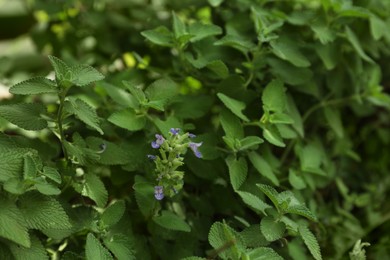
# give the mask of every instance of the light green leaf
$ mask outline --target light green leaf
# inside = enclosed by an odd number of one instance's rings
[[[62,82],[64,80],[70,80],[70,67],[64,62],[58,58],[50,55],[48,55],[48,57],[54,69],[56,77],[56,81],[58,82]]]
[[[140,84],[136,81],[122,81],[123,85],[127,88],[135,99],[136,103],[135,104],[137,108],[140,105],[138,104],[143,104],[147,102],[146,97],[142,87],[142,84]]]
[[[266,203],[258,197],[255,195],[251,193],[242,191],[236,191],[242,199],[244,203],[257,212],[260,212],[266,215],[265,209],[271,208],[271,206]]]
[[[159,45],[169,47],[173,46],[173,36],[171,32],[164,26],[160,26],[152,30],[148,30],[141,32],[141,35],[153,43]]]
[[[322,160],[323,156],[323,153],[321,149],[317,144],[313,143],[309,143],[309,144],[305,146],[302,150],[300,154],[301,168],[301,170],[308,172],[315,173],[321,175],[326,175],[320,167],[321,167]]]
[[[39,181],[34,185],[37,190],[42,194],[47,195],[59,195],[61,192],[61,190],[57,187],[52,184],[47,182],[48,181],[42,180],[40,181]]]
[[[257,170],[259,173],[271,181],[274,185],[279,186],[279,181],[272,169],[270,164],[258,154],[255,152],[250,152],[248,155],[248,157],[252,164]]]
[[[178,39],[182,36],[187,34],[186,30],[186,26],[185,25],[181,20],[176,14],[175,12],[172,12],[173,24],[173,28],[174,34],[176,39]]]
[[[189,34],[193,36],[190,41],[192,42],[196,42],[208,37],[222,34],[222,29],[218,26],[211,24],[205,24],[197,22],[190,24],[189,27]]]
[[[297,174],[295,170],[291,169],[289,171],[289,181],[292,187],[299,190],[302,189],[306,188],[306,184],[302,177]]]
[[[136,109],[137,109],[139,104],[138,103],[135,97],[131,94],[127,92],[123,89],[114,85],[104,82],[102,82],[98,84],[98,86],[103,88],[105,91],[111,98],[114,101],[118,104],[126,107],[130,107]]]
[[[214,7],[218,7],[223,1],[224,3],[224,0],[208,0],[209,4]]]
[[[23,194],[26,190],[28,187],[27,188],[23,181],[23,180],[18,177],[14,177],[7,179],[7,180],[3,185],[4,190],[12,194],[19,195]]]
[[[287,103],[285,91],[283,82],[280,80],[273,80],[264,88],[263,92],[262,97],[263,106],[266,110],[276,112],[284,112]]]
[[[26,220],[27,226],[30,228],[42,230],[47,228],[68,229],[72,227],[68,216],[61,205],[57,200],[52,197],[42,195],[36,192],[29,192],[20,197],[19,202],[19,207]]]
[[[181,218],[176,215],[170,211],[162,210],[161,215],[153,217],[153,221],[159,225],[167,229],[176,231],[189,232],[191,231],[191,227]]]
[[[208,237],[209,242],[213,248],[217,250],[224,247],[224,250],[220,250],[218,255],[223,259],[240,259],[241,256],[245,249],[243,239],[240,234],[224,223],[216,222],[211,226]]]
[[[4,182],[8,180],[10,178],[16,177],[21,179],[23,171],[23,167],[24,161],[23,156],[29,151],[26,149],[19,149],[15,148],[13,149],[1,150],[0,163],[0,181]]]
[[[0,116],[12,123],[26,130],[31,130],[35,131],[37,130],[41,130],[47,127],[47,123],[44,119],[39,116],[47,111],[43,104],[33,103],[18,103],[20,104],[2,105],[0,107]]]
[[[288,95],[287,100],[287,109],[288,113],[293,120],[294,122],[292,126],[297,132],[301,137],[304,137],[304,130],[302,117],[292,97]]]
[[[283,260],[284,258],[282,257],[271,248],[267,247],[260,247],[258,248],[252,249],[252,250],[248,252],[248,254],[249,260]]]
[[[371,15],[369,19],[370,24],[370,28],[371,34],[375,41],[376,40],[380,40],[384,35],[387,32],[388,26],[385,21],[384,21],[377,16],[372,14]]]
[[[101,128],[100,127],[100,123],[99,118],[96,112],[89,104],[82,100],[78,98],[69,98],[69,100],[72,106],[71,112],[79,119],[83,122],[97,131],[102,135],[104,134]]]
[[[305,206],[302,204],[298,205],[293,205],[286,208],[285,211],[287,213],[294,214],[306,217],[307,218],[310,220],[315,221],[315,222],[318,221],[317,217]]]
[[[262,143],[265,141],[259,137],[255,136],[248,136],[240,140],[240,144],[241,144],[240,148],[241,152],[243,150],[250,149],[248,148],[256,149],[257,145]]]
[[[301,53],[296,45],[293,41],[283,37],[279,38],[275,41],[271,41],[271,46],[274,53],[276,55],[282,59],[288,61],[294,65],[298,67],[308,67],[312,64],[310,62],[306,57],[306,56]]]
[[[125,211],[125,202],[122,200],[118,200],[111,204],[106,208],[101,216],[101,220],[105,225],[109,227],[117,223],[122,217]]]
[[[103,207],[107,204],[108,195],[107,191],[103,183],[99,177],[94,174],[85,174],[85,182],[83,186],[82,193],[83,196],[86,196],[90,198],[94,201],[95,201],[98,207]]]
[[[362,59],[370,63],[374,63],[374,62],[364,51],[359,42],[359,40],[353,31],[347,26],[346,25],[345,30],[346,36],[348,40],[354,48],[355,50]]]
[[[31,155],[25,155],[24,157],[23,174],[25,180],[30,180],[35,178],[38,170],[36,165]]]
[[[86,259],[89,260],[112,260],[114,259],[110,253],[101,243],[91,232],[87,236],[86,244],[85,249]]]
[[[182,124],[173,116],[169,116],[165,121],[160,119],[160,118],[155,117],[153,118],[153,122],[156,126],[160,132],[163,136],[168,137],[169,130],[172,128],[178,128],[183,129]]]
[[[19,83],[12,86],[9,90],[10,93],[20,95],[33,95],[47,93],[58,93],[59,90],[55,82],[49,79],[42,77],[37,77]]]
[[[29,248],[25,247],[21,247],[15,244],[9,244],[9,248],[13,254],[13,258],[10,259],[13,259],[18,260],[35,259],[44,260],[49,259],[48,255],[46,250],[39,239],[34,235],[32,236],[31,237],[31,245]]]
[[[279,239],[283,237],[286,227],[284,223],[276,221],[272,216],[267,216],[262,218],[260,225],[260,229],[262,233],[267,240],[271,242]]]
[[[260,184],[256,184],[257,187],[271,200],[275,207],[279,208],[278,193],[275,189],[268,185]]]
[[[208,63],[207,63],[206,67],[212,71],[219,77],[223,79],[227,78],[229,75],[229,70],[225,63],[220,60],[215,60]]]
[[[137,115],[133,109],[129,108],[127,109],[121,110],[113,113],[108,119],[108,121],[119,127],[126,129],[130,131],[136,131],[141,130],[145,126],[146,120],[144,116],[142,115]]]
[[[94,82],[99,81],[104,79],[104,75],[99,72],[99,71],[92,67],[87,65],[75,65],[77,66],[72,66],[70,69],[72,74],[72,78],[71,81],[74,85],[82,87],[90,84]]]
[[[103,238],[103,242],[106,247],[111,251],[116,259],[121,260],[136,260],[135,252],[134,252],[131,239],[127,236],[122,234],[115,234],[110,237]]]
[[[339,56],[339,54],[335,45],[327,44],[329,45],[317,45],[315,49],[318,55],[321,59],[325,66],[327,70],[331,70],[335,68],[338,62]]]
[[[145,91],[145,93],[149,101],[162,101],[164,105],[165,104],[171,99],[178,94],[178,87],[176,83],[170,79],[168,78],[164,78],[153,82],[153,83],[149,85]]]
[[[29,234],[25,222],[23,214],[16,206],[16,205],[11,202],[4,199],[5,198],[0,198],[0,237],[10,240],[16,243],[25,247],[30,247],[31,245]]]
[[[294,122],[294,121],[288,114],[282,113],[277,113],[279,112],[272,114],[271,114],[269,118],[270,123],[277,124],[293,124]]]
[[[220,121],[223,129],[226,135],[226,136],[234,138],[240,139],[244,138],[244,131],[239,119],[232,113],[229,111],[225,109],[224,108],[220,114]]]
[[[47,177],[55,182],[59,184],[61,184],[62,180],[61,181],[61,176],[57,170],[56,168],[49,167],[45,166],[43,169],[43,175]]]
[[[229,46],[245,54],[246,54],[255,47],[254,43],[238,35],[229,34],[227,35],[213,43],[215,44],[213,45],[220,46]]]
[[[343,127],[339,110],[329,107],[327,107],[323,109],[324,113],[324,114],[327,121],[330,126],[336,134],[338,138],[343,138],[344,134]]]
[[[299,231],[299,233],[303,240],[305,244],[308,248],[314,259],[318,260],[322,260],[322,258],[320,248],[317,240],[313,234],[305,224],[300,224],[298,229]]]
[[[243,120],[247,122],[250,120],[242,113],[243,108],[244,110],[245,108],[245,103],[234,99],[227,96],[222,93],[217,93],[218,98],[223,102],[225,106],[229,109],[237,116]]]
[[[336,36],[335,32],[331,30],[329,25],[326,23],[325,19],[318,19],[317,22],[313,23],[310,27],[314,32],[316,36],[320,41],[322,45],[325,45],[335,40]]]
[[[237,160],[234,156],[230,156],[226,159],[226,163],[228,167],[229,171],[230,181],[232,186],[234,190],[238,190],[242,184],[243,184],[246,179],[248,170],[247,163],[244,157],[241,157]]]
[[[285,147],[285,145],[281,136],[280,135],[280,134],[276,128],[269,127],[268,129],[266,128],[263,129],[263,137],[270,143],[276,146],[283,147]]]

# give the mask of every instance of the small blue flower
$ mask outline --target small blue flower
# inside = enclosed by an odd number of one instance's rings
[[[202,158],[202,154],[201,153],[198,149],[202,144],[203,142],[198,143],[190,142],[189,145],[190,149],[193,151],[194,155],[198,158]]]
[[[157,156],[149,154],[147,155],[148,159],[153,160],[154,160],[158,157]]]
[[[154,195],[157,200],[162,200],[164,198],[163,187],[164,186],[155,186],[154,188],[155,192],[154,190]]]
[[[153,141],[151,144],[152,148],[156,149],[160,148],[160,147],[163,143],[165,140],[163,136],[158,134],[156,134],[155,137],[156,137],[156,141]]]
[[[171,128],[170,131],[173,135],[177,135],[180,131],[180,128]]]
[[[191,138],[195,138],[197,136],[195,134],[189,133],[188,132],[188,137]]]

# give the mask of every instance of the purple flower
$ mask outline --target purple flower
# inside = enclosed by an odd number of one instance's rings
[[[153,160],[154,160],[158,157],[157,156],[149,154],[147,155],[148,159]]]
[[[160,147],[163,143],[165,139],[164,138],[162,135],[156,134],[155,137],[156,137],[156,141],[153,141],[151,144],[152,148],[156,149],[160,148]]]
[[[164,186],[155,186],[154,188],[155,192],[154,190],[154,195],[157,200],[162,200],[164,198],[163,187]]]
[[[189,133],[188,134],[189,138],[195,138],[197,136],[195,134]]]
[[[173,135],[177,135],[180,131],[182,129],[178,128],[171,128],[170,131]]]
[[[190,148],[193,152],[197,158],[202,158],[202,154],[201,153],[198,149],[202,144],[203,142],[198,143],[190,142],[189,145]]]

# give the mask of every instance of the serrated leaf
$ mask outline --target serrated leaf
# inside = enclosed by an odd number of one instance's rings
[[[135,99],[136,101],[136,106],[138,109],[139,104],[143,104],[147,102],[146,97],[141,84],[140,84],[136,81],[122,81],[123,85],[127,88]]]
[[[240,140],[240,151],[245,150],[250,148],[255,149],[256,149],[257,145],[262,143],[265,141],[259,137],[255,136],[248,136]]]
[[[279,181],[275,174],[274,173],[269,163],[259,155],[255,152],[250,152],[248,155],[248,157],[252,164],[257,170],[259,173],[271,181],[274,185],[279,186]]]
[[[256,184],[257,187],[271,200],[275,207],[279,208],[278,193],[275,189],[268,185],[260,184]]]
[[[224,108],[220,114],[220,121],[223,129],[225,133],[228,137],[236,138],[239,139],[244,138],[244,131],[239,119],[232,113]]]
[[[343,138],[344,134],[343,127],[339,110],[329,107],[327,107],[323,109],[326,120],[334,132],[336,133],[337,137],[342,138]]]
[[[71,67],[70,70],[72,74],[72,77],[70,81],[75,85],[80,87],[85,86],[97,81],[104,79],[104,75],[99,72],[99,71],[92,67],[87,65],[77,65]]]
[[[59,184],[61,184],[62,181],[61,176],[57,170],[56,168],[49,167],[45,166],[43,169],[43,175],[50,179]]]
[[[42,77],[37,77],[19,83],[12,86],[9,90],[10,93],[20,95],[32,95],[48,93],[58,93],[59,91],[55,82],[49,79]]]
[[[129,156],[128,152],[123,148],[114,143],[106,141],[106,140],[100,138],[94,137],[87,137],[86,141],[89,147],[97,152],[100,156],[99,163],[106,165],[124,165],[131,162],[131,158]]]
[[[345,30],[346,36],[348,40],[354,48],[355,50],[362,59],[370,63],[374,63],[374,62],[364,51],[360,44],[359,40],[353,31],[347,26],[346,25]]]
[[[58,58],[50,55],[48,55],[49,60],[53,67],[55,72],[57,82],[60,82],[64,80],[70,80],[70,77],[68,79],[67,76],[70,76],[70,68],[67,64]]]
[[[160,216],[157,216],[153,217],[153,221],[157,224],[167,229],[176,231],[189,232],[191,231],[191,227],[181,218],[176,215],[170,211],[164,211],[166,210],[162,211]]]
[[[136,259],[135,252],[134,252],[131,239],[128,236],[120,234],[115,234],[110,237],[104,238],[103,241],[104,245],[110,250],[116,259],[121,260],[134,260]]]
[[[244,102],[239,101],[229,97],[222,93],[217,93],[218,98],[222,101],[227,108],[237,116],[248,123],[249,119],[242,113],[243,108],[244,110],[246,106]]]
[[[45,180],[35,180],[36,182],[34,185],[34,186],[41,194],[48,195],[59,195],[61,192],[61,190],[56,186],[50,183],[49,183]]]
[[[293,124],[294,122],[294,120],[287,114],[278,112],[276,113],[271,114],[269,118],[269,122],[273,124]]]
[[[262,98],[263,106],[266,110],[276,112],[282,112],[285,110],[287,101],[283,82],[280,80],[272,80],[264,89],[262,94]]]
[[[173,46],[173,37],[172,32],[171,32],[164,26],[160,26],[152,30],[141,31],[141,35],[153,43],[159,45],[169,47]]]
[[[164,104],[165,104],[176,95],[178,94],[178,87],[176,83],[170,79],[168,78],[164,78],[156,81],[155,81],[146,88],[145,93],[146,97],[151,101],[160,101]]]
[[[286,146],[280,134],[276,128],[269,127],[268,129],[266,128],[263,129],[263,137],[270,143],[276,146],[280,147],[284,147]]]
[[[317,217],[305,206],[301,204],[302,205],[295,205],[287,207],[287,209],[285,209],[286,214],[287,213],[299,215],[308,218],[309,220],[316,221],[314,222],[318,221]]]
[[[21,179],[23,171],[24,163],[24,156],[27,154],[32,153],[33,149],[16,148],[12,148],[14,149],[5,149],[0,151],[1,152],[0,161],[0,181],[4,182],[8,180],[10,178],[16,177]]]
[[[266,215],[265,210],[269,208],[271,208],[271,206],[266,203],[255,195],[251,193],[242,191],[236,191],[240,196],[244,202],[246,204],[250,207],[254,209],[258,212],[261,212]]]
[[[98,207],[103,207],[107,204],[108,195],[107,191],[103,183],[99,177],[94,174],[85,174],[85,178],[84,176],[85,182],[82,191],[82,195],[90,198],[94,201],[95,201]]]
[[[141,177],[137,176],[136,175],[135,181],[135,185],[134,183],[133,188],[135,191],[135,195],[136,201],[141,212],[145,217],[150,217],[157,202],[154,196],[154,188],[150,183],[144,182],[144,181]]]
[[[23,214],[14,204],[9,201],[7,201],[3,198],[0,198],[0,237],[10,240],[14,242],[19,245],[26,247],[30,247],[31,243],[27,228],[25,222]]]
[[[91,232],[87,236],[85,251],[86,259],[89,260],[112,260],[114,259],[110,253],[100,242]]]
[[[267,247],[261,247],[253,249],[247,253],[249,260],[283,260],[284,258],[282,257],[276,252],[271,248]]]
[[[44,260],[49,259],[48,255],[46,250],[42,244],[42,242],[34,235],[35,236],[31,236],[31,245],[29,248],[23,247],[21,247],[15,244],[11,244],[9,245],[9,249],[11,250],[13,257],[12,259],[18,260],[35,259]]]
[[[68,229],[72,227],[68,216],[61,205],[57,200],[52,197],[42,195],[36,192],[30,192],[20,197],[19,202],[19,206],[20,210],[23,214],[26,220],[27,226],[30,228],[42,230],[48,228]]]
[[[3,185],[4,190],[12,194],[19,195],[23,194],[26,190],[29,187],[26,187],[23,181],[23,180],[18,177],[14,177],[7,179],[7,180]]]
[[[101,220],[105,225],[109,227],[117,223],[122,217],[125,211],[125,202],[122,200],[118,200],[120,201],[116,201],[112,204],[111,204],[106,208],[101,216]]]
[[[189,40],[192,42],[196,42],[208,37],[222,34],[222,29],[218,26],[211,24],[204,24],[197,22],[190,24],[188,30],[189,30],[189,34],[194,36]]]
[[[238,190],[242,184],[243,184],[246,179],[248,170],[247,163],[245,159],[246,158],[241,157],[237,160],[234,156],[230,156],[226,159],[226,163],[228,167],[229,171],[230,181],[232,186],[234,190]]]
[[[308,248],[314,259],[318,260],[322,260],[322,258],[320,248],[317,240],[313,234],[305,224],[300,224],[298,229],[299,233],[303,240],[305,244]]]
[[[211,226],[208,237],[209,242],[214,249],[217,250],[224,248],[224,250],[220,250],[218,255],[223,259],[240,259],[242,253],[244,252],[245,248],[243,240],[240,234],[224,223],[216,222]]]
[[[141,130],[145,126],[146,120],[145,116],[143,115],[137,115],[133,109],[129,108],[127,109],[121,110],[113,113],[108,119],[108,121],[119,127],[126,129],[130,131],[136,131]]]
[[[271,242],[279,239],[283,237],[286,227],[284,223],[276,221],[273,217],[269,216],[267,216],[262,218],[260,225],[260,229],[262,233],[267,240]]]
[[[298,67],[309,67],[311,63],[310,62],[300,51],[293,41],[283,37],[282,37],[280,38],[279,38],[275,41],[271,41],[271,46],[274,53],[276,55],[282,59],[288,61],[294,65]]]
[[[265,239],[260,230],[260,223],[258,224],[252,224],[244,229],[244,230],[240,232],[240,234],[243,238],[246,246],[249,248],[254,248],[266,246],[270,244],[270,242]]]
[[[89,104],[82,100],[78,98],[69,98],[69,100],[72,106],[72,113],[79,119],[83,122],[97,131],[102,135],[104,134],[101,128],[100,127],[100,121],[98,116],[96,112]]]
[[[0,116],[12,123],[26,130],[33,130],[31,131],[41,130],[47,127],[47,121],[40,117],[40,114],[44,114],[46,112],[46,108],[43,104],[33,103],[18,103],[20,104],[2,105],[0,107]]]

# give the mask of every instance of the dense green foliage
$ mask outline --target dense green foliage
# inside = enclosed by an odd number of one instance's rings
[[[35,46],[26,50],[18,47],[0,55],[0,78],[13,97],[0,100],[0,259],[233,259],[366,259],[387,259],[390,255],[390,204],[386,203],[390,190],[390,62],[390,2],[378,0],[310,0],[279,1],[263,0],[88,0],[36,0],[23,2],[14,0],[8,6],[13,12],[25,4],[28,9],[17,14],[15,30],[0,31],[0,38],[13,37],[15,33],[28,33],[20,37]],[[11,21],[12,14],[0,14],[0,22]]]

